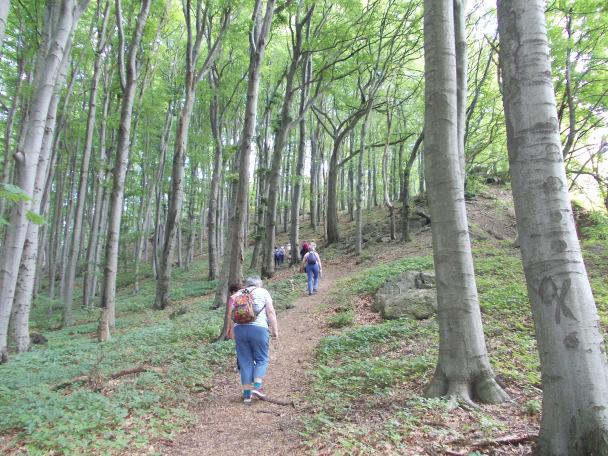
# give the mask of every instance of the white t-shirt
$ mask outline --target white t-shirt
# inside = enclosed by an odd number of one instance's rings
[[[256,320],[250,323],[245,323],[248,325],[253,325],[268,328],[268,324],[266,308],[265,306],[269,303],[272,304],[272,299],[270,294],[265,288],[253,287],[247,287],[251,292],[254,299],[254,311],[258,314]],[[240,291],[234,294],[236,295],[240,294]],[[240,324],[235,323],[235,327]]]

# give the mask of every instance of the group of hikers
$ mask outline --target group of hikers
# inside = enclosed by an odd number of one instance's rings
[[[228,319],[227,336],[235,341],[236,346],[237,366],[240,372],[243,402],[249,405],[253,398],[265,400],[263,382],[268,366],[269,360],[270,338],[278,340],[279,334],[277,318],[271,295],[263,286],[262,280],[258,277],[250,277],[245,282],[244,286],[238,283],[229,284],[228,312],[231,318]],[[300,251],[301,270],[307,274],[307,288],[308,296],[318,292],[319,282],[322,271],[322,263],[313,243],[304,242]],[[285,258],[284,249],[280,265]],[[275,249],[275,263],[277,257]]]

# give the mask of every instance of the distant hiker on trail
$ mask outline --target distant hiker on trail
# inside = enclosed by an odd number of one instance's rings
[[[265,398],[262,387],[263,379],[267,371],[269,359],[269,335],[278,340],[278,328],[276,315],[272,299],[269,292],[263,288],[261,279],[257,277],[251,277],[246,280],[246,288],[240,290],[231,296],[228,311],[231,316],[228,323],[228,334],[234,337],[243,393],[243,400],[245,404],[251,403],[252,397]]]
[[[274,255],[274,259],[275,267],[278,267],[280,264],[280,251],[279,247],[275,246]]]
[[[313,247],[309,245],[309,250],[304,256],[302,262],[302,266],[303,270],[307,273],[308,293],[310,295],[318,291],[319,278],[322,272],[322,265],[320,257]]]
[[[302,248],[300,251],[300,257],[303,261],[305,255],[310,249],[310,245],[307,241],[303,242]]]
[[[279,266],[280,266],[284,263],[285,255],[285,250],[283,246],[280,246],[278,251],[279,257]]]

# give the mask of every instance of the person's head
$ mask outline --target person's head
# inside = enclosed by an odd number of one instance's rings
[[[228,288],[229,294],[231,295],[235,293],[241,289],[242,287],[240,283],[231,283]]]
[[[250,276],[252,277],[248,277],[245,282],[247,287],[255,286],[256,287],[262,287],[262,281],[260,277],[256,276]]]
[[[310,252],[315,251],[315,249],[313,245],[309,245],[308,250]]]

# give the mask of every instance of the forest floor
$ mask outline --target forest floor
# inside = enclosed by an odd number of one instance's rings
[[[223,322],[223,310],[210,307],[216,283],[208,281],[205,257],[195,262],[190,270],[175,269],[171,284],[171,307],[163,311],[152,310],[155,286],[150,270],[143,270],[140,290],[135,294],[126,265],[118,296],[117,327],[110,342],[96,343],[97,309],[77,309],[75,326],[59,329],[59,312],[50,320],[46,317],[49,305],[59,309],[60,304],[39,296],[32,318],[32,330],[45,334],[49,343],[12,357],[9,363],[0,366],[0,455],[211,455],[218,454],[293,455],[531,455],[540,420],[542,389],[533,323],[518,249],[511,244],[516,235],[510,191],[502,187],[488,187],[466,202],[484,330],[492,366],[513,401],[498,405],[481,405],[476,409],[452,408],[446,400],[423,398],[424,388],[433,374],[437,357],[438,331],[436,319],[384,321],[372,308],[375,293],[388,279],[408,270],[433,269],[430,227],[414,227],[412,243],[389,241],[389,223],[383,208],[365,212],[364,251],[360,257],[353,253],[354,226],[346,213],[341,213],[341,243],[325,247],[322,236],[303,223],[302,239],[316,240],[325,267],[319,294],[305,296],[305,276],[286,266],[264,284],[271,291],[278,313],[281,340],[272,343],[270,367],[264,387],[271,398],[294,403],[288,406],[259,401],[247,406],[242,403],[232,341],[212,343]],[[603,328],[608,327],[608,229],[586,222],[582,247]],[[140,366],[148,370],[112,380],[114,373]],[[83,377],[87,380],[59,386]],[[277,242],[287,242],[283,233]]]
[[[264,401],[254,400],[251,405],[245,405],[242,400],[238,371],[232,359],[224,371],[218,374],[210,391],[200,397],[200,402],[194,411],[200,420],[196,425],[170,441],[164,441],[159,449],[163,455],[276,455],[299,454],[303,451],[297,431],[300,425],[310,381],[306,376],[314,361],[314,351],[323,335],[323,318],[318,309],[327,298],[328,291],[335,285],[338,278],[344,276],[347,270],[344,265],[324,263],[324,272],[318,293],[311,296],[305,294],[294,302],[294,307],[278,314],[280,340],[271,342],[271,359],[264,387],[267,397],[290,403],[286,405],[279,405]]]

